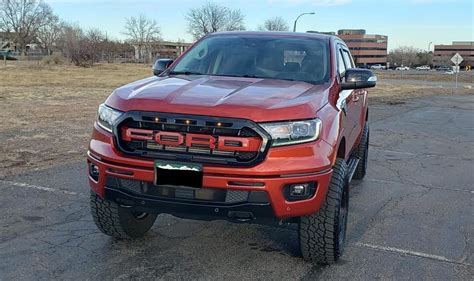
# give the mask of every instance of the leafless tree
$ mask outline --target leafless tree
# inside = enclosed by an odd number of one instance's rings
[[[41,0],[0,0],[0,28],[6,32],[11,32],[13,39],[20,47],[22,54],[26,54],[26,45],[34,41],[35,40],[39,30],[49,23],[54,16],[51,7]]]
[[[241,11],[237,9],[233,9],[211,2],[206,2],[203,6],[189,10],[185,17],[188,25],[188,31],[196,40],[207,34],[220,31],[226,31],[245,30],[244,21],[244,16]]]
[[[70,60],[74,65],[84,67],[91,67],[95,60],[95,55],[94,57],[96,51],[93,44],[91,43],[86,34],[78,24],[62,23],[62,30],[60,39],[58,42],[58,47],[61,49],[64,56],[70,59]]]
[[[84,39],[83,38],[84,43],[91,47],[91,58],[93,62],[98,62],[103,58],[106,45],[103,43],[106,41],[106,37],[104,33],[100,30],[96,28],[90,28],[86,33],[86,35]]]
[[[37,38],[41,45],[46,50],[48,55],[51,55],[53,47],[57,45],[58,41],[61,37],[62,31],[59,19],[57,16],[53,15],[48,23],[38,29]]]
[[[287,22],[281,17],[275,17],[265,20],[265,21],[263,25],[258,27],[259,30],[264,31],[289,31],[290,28]]]
[[[104,39],[105,41],[105,34],[100,30],[96,28],[92,28],[88,30],[87,29],[86,35],[87,39],[92,43],[96,45],[99,45]]]
[[[136,46],[138,53],[139,59],[148,59],[145,55],[151,48],[152,43],[160,41],[161,33],[160,29],[156,21],[148,18],[143,15],[139,15],[141,16],[128,18],[127,17],[124,34],[128,37],[130,43]]]
[[[79,49],[80,42],[84,36],[84,32],[81,27],[76,24],[74,24],[63,22],[61,25],[61,33],[60,38],[58,41],[58,47],[62,52],[63,56],[71,58],[73,54]]]
[[[417,53],[417,64],[422,65],[433,65],[433,53],[431,52],[423,51],[419,51],[421,52]]]
[[[109,39],[107,35],[97,28],[93,28],[86,31],[76,24],[66,23],[62,23],[61,28],[62,32],[57,44],[57,48],[61,50],[64,56],[68,58],[75,66],[89,67],[93,66],[94,63],[103,60],[109,62],[113,62],[117,58],[127,59],[133,52],[133,46],[127,43]]]
[[[402,46],[398,48],[393,50],[389,53],[388,58],[389,62],[393,65],[402,66],[400,65],[408,66],[412,66],[418,64],[418,58],[417,54],[421,51],[419,49],[409,46]]]

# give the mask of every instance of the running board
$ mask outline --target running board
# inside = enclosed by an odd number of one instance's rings
[[[357,167],[360,160],[359,158],[353,157],[354,158],[350,158],[348,164],[348,181],[351,182],[354,174],[355,172]]]

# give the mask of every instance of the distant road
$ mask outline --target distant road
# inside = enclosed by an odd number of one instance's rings
[[[401,79],[393,78],[382,78],[378,80],[383,83],[390,83],[397,84],[402,82],[402,80],[404,84],[419,85],[423,85],[437,87],[455,87],[455,81],[431,81],[421,80],[411,79],[407,79],[399,78]],[[458,82],[458,86],[460,87],[469,86],[469,85],[474,87],[474,83],[462,82]]]

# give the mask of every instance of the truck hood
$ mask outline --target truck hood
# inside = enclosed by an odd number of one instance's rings
[[[249,119],[257,122],[291,120],[312,118],[316,116],[316,112],[328,102],[329,84],[315,85],[306,82],[253,78],[244,78],[213,76],[175,76],[173,77],[153,77],[138,81],[122,87],[113,92],[106,102],[108,106],[125,112],[133,110],[188,114]]]

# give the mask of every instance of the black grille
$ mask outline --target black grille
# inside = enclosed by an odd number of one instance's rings
[[[128,112],[123,116],[114,130],[118,147],[124,153],[143,157],[216,164],[242,166],[255,165],[263,160],[267,151],[268,137],[266,133],[257,125],[253,122],[248,120],[187,115],[147,112]],[[134,128],[138,129],[151,130],[155,133],[162,131],[167,132],[179,133],[184,136],[187,134],[201,134],[218,138],[221,136],[251,138],[260,138],[262,142],[262,148],[257,152],[248,152],[228,151],[216,149],[212,150],[209,146],[196,144],[192,147],[188,147],[184,145],[180,146],[162,145],[153,140],[138,140],[124,141],[121,128]],[[239,146],[240,142],[235,143],[231,142],[226,142],[226,146]]]
[[[218,203],[230,205],[234,204],[251,202],[254,203],[268,203],[269,201],[266,191],[253,191],[231,190],[211,188],[191,188],[171,186],[157,186],[152,183],[118,178],[108,176],[106,179],[106,187],[126,191],[152,198],[186,201],[201,202]]]

